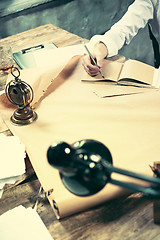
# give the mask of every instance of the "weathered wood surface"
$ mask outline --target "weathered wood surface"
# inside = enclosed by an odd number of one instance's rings
[[[160,202],[159,200],[155,200],[153,206],[153,215],[154,221],[156,224],[160,224]],[[156,171],[156,174],[154,174],[155,177],[159,177],[160,173],[160,162],[158,161],[156,162],[154,162],[153,166],[155,170],[158,170],[158,174]]]
[[[107,203],[85,212],[74,215],[58,221],[47,199],[46,198],[42,198],[38,205],[37,211],[51,234],[55,240],[124,240],[160,240],[160,226],[155,224],[154,225],[153,212],[153,205],[152,201],[141,198],[140,194],[134,194],[108,202]],[[49,24],[49,25],[42,26],[7,38],[0,41],[0,45],[2,43],[10,44],[15,52],[33,45],[51,42],[52,40],[59,47],[79,43],[83,41],[81,38]],[[18,182],[13,185],[7,185],[0,201],[0,214],[1,214],[19,205],[22,205],[26,207],[32,207],[35,202],[39,190],[40,184],[34,172],[29,160],[26,160],[27,170],[26,174],[22,180],[23,181]],[[5,135],[11,135],[10,131],[5,131]]]
[[[51,24],[46,24],[48,25],[41,26],[34,29],[31,29],[27,31],[11,36],[7,37],[0,40],[0,44],[9,44],[12,48],[13,52],[16,52],[29,47],[31,46],[53,42],[59,47],[71,45],[80,43],[87,40],[85,40],[78,36],[68,32]]]
[[[128,240],[142,240],[146,239],[149,240],[153,239],[158,240],[160,239],[160,226],[154,224],[153,217],[153,207],[152,202],[142,199],[139,194],[134,194],[129,197],[125,197],[112,201],[108,202],[103,205],[79,214],[74,215],[61,220],[57,220],[55,216],[51,207],[46,198],[41,200],[38,205],[37,211],[51,234],[55,240],[103,240],[121,240],[119,239]],[[32,207],[36,199],[36,196],[39,190],[40,185],[37,179],[19,185],[11,189],[6,190],[0,202],[0,214],[19,205],[22,205],[26,207]]]
[[[30,47],[39,45],[40,44],[44,44],[48,43],[53,42],[58,46],[56,47],[62,47],[70,45],[77,44],[81,43],[85,41],[85,42],[88,40],[83,39],[80,37],[57,27],[51,24],[47,24],[47,25],[42,26],[11,36],[0,40],[0,45],[4,44],[8,45],[12,47],[12,53],[17,52]],[[1,90],[5,89],[6,77],[0,79],[0,90]],[[15,66],[17,66],[15,62]]]

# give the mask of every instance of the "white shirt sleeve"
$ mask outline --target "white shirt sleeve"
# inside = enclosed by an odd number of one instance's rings
[[[90,43],[92,47],[97,43],[99,42],[103,42],[106,46],[108,50],[108,57],[114,56],[114,55],[118,54],[118,50],[122,48],[124,44],[129,44],[133,37],[137,34],[139,29],[144,28],[149,20],[153,19],[154,9],[154,5],[152,1],[150,0],[135,0],[134,3],[129,6],[128,10],[125,14],[117,23],[113,25],[109,31],[108,31],[103,35],[96,35],[91,38]]]

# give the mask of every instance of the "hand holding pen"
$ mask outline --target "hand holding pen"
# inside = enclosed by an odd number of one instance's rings
[[[102,72],[102,67],[103,61],[105,56],[107,56],[107,50],[106,46],[102,43],[97,43],[95,47],[92,53],[92,55],[88,47],[85,44],[84,46],[88,54],[84,56],[82,60],[82,64],[85,70],[89,75],[93,77],[99,74],[99,72],[104,79],[103,70]]]

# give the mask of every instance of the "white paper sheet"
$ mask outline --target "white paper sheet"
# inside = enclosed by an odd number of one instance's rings
[[[53,240],[46,227],[36,211],[35,209],[29,208],[27,209],[22,206],[20,206],[8,211],[0,216],[0,239],[3,240],[31,240],[37,240],[35,239],[42,240]]]
[[[9,178],[9,177],[18,176],[24,173],[25,171],[25,166],[24,162],[25,154],[25,147],[22,143],[21,145],[19,138],[16,136],[6,136],[2,134],[1,136],[0,134],[0,167],[0,179]]]
[[[87,53],[85,49],[83,44],[78,44],[78,45],[63,47],[49,50],[49,51],[40,52],[36,51],[34,52],[34,56],[36,61],[36,65],[39,67],[50,66],[54,66],[54,63],[58,61],[59,62],[62,64],[63,62],[65,63],[69,61],[71,57],[72,57],[76,55],[82,55],[86,53]]]
[[[0,134],[0,197],[2,196],[3,190],[4,187],[6,183],[9,184],[14,184],[16,181],[21,179],[23,173],[24,174],[25,172],[25,164],[24,160],[26,156],[24,144],[21,144],[18,136],[5,136],[4,134]]]

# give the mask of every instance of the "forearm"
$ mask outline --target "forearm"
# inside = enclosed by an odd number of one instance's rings
[[[121,18],[121,20],[112,26],[112,28],[103,35],[95,35],[95,36],[91,38],[90,42],[93,47],[97,42],[103,42],[106,46],[108,50],[108,57],[118,54],[119,49],[121,49],[125,44],[129,44],[133,37],[137,34],[139,29],[144,28],[148,21],[153,18],[153,13],[154,9],[153,4],[151,0],[135,0],[135,1],[128,9],[128,10],[125,15]]]

